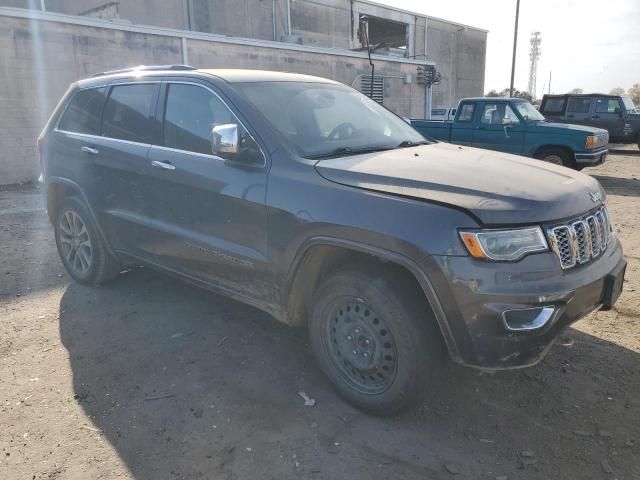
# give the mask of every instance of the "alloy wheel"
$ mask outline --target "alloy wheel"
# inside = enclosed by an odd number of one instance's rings
[[[93,253],[90,236],[83,220],[76,212],[68,210],[59,219],[60,243],[63,253],[68,265],[77,273],[81,275],[85,275],[91,267],[93,258]]]

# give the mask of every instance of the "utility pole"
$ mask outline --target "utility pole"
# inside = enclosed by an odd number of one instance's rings
[[[551,94],[551,85],[552,71],[550,71],[549,74],[548,92],[548,94]]]
[[[510,97],[512,97],[514,92],[514,81],[516,58],[517,42],[518,28],[519,12],[520,0],[517,0],[515,20],[514,37],[513,48],[512,65],[510,87]]]

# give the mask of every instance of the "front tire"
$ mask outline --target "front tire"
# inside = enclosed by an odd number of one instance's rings
[[[86,206],[81,200],[75,197],[68,197],[63,200],[57,212],[54,226],[56,243],[59,255],[69,275],[79,283],[87,285],[99,285],[112,280],[117,277],[121,269],[120,263],[109,254],[103,241],[97,230]]]
[[[405,276],[374,275],[354,270],[345,270],[326,277],[315,294],[308,325],[312,349],[322,369],[335,386],[341,396],[360,409],[378,415],[393,415],[417,402],[443,366],[442,342],[432,314],[421,294],[408,287]]]
[[[556,148],[545,148],[536,153],[535,158],[546,162],[575,169],[576,167],[575,161],[571,154],[567,151],[562,149]]]

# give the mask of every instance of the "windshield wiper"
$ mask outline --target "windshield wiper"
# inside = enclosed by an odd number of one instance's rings
[[[431,144],[431,142],[427,141],[422,141],[414,142],[409,140],[405,140],[400,143],[395,147],[398,148],[404,148],[416,146],[420,145],[424,145]]]
[[[353,148],[351,147],[339,147],[329,152],[312,155],[309,155],[305,158],[314,159],[323,159],[335,157],[355,155],[376,152],[381,151],[390,150],[394,147],[386,146],[376,146],[374,147]]]

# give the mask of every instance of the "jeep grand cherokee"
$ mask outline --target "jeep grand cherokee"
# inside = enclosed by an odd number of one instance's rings
[[[540,360],[564,328],[595,309],[611,307],[620,293],[626,266],[619,241],[613,233],[603,190],[596,180],[570,169],[512,155],[427,141],[402,119],[360,93],[334,81],[302,75],[244,70],[197,70],[177,65],[104,73],[71,85],[38,140],[50,216],[60,257],[73,280],[94,286],[116,278],[125,264],[144,264],[255,306],[292,325],[306,324],[317,360],[340,394],[364,411],[391,415],[419,398],[422,389],[433,388],[446,351],[455,362],[476,367],[498,369],[528,366]]]

